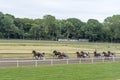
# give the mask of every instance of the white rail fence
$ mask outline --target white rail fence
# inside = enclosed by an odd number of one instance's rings
[[[78,64],[87,63],[91,63],[106,62],[120,62],[120,57],[111,57],[109,58],[81,58],[77,59],[79,58],[69,59],[53,59],[39,60],[30,60],[24,59],[26,60],[18,59],[0,59],[0,67],[16,67],[31,66],[43,66],[47,65],[45,66],[49,65],[53,65],[68,64]]]

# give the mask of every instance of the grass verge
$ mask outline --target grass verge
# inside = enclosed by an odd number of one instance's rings
[[[115,80],[120,79],[120,75],[119,77],[120,71],[120,67],[119,69],[120,63],[116,62],[117,63],[104,63],[88,64],[80,64],[68,65],[64,65],[48,66],[32,67],[28,67],[12,68],[0,68],[0,80]]]

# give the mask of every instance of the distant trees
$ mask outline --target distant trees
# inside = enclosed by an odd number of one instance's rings
[[[102,24],[97,21],[98,20],[93,19],[89,19],[87,22],[85,29],[85,32],[86,38],[89,38],[91,42],[92,41],[100,41],[102,38]]]
[[[106,28],[108,33],[106,33],[107,35],[106,36],[108,40],[108,41],[115,42],[120,42],[120,15],[114,15],[111,17],[107,17],[104,21],[104,28]]]
[[[1,17],[0,18],[0,32],[1,36],[0,37],[3,38],[7,38],[7,39],[16,37],[16,35],[18,32],[18,27],[15,26],[14,21],[14,16],[8,14],[2,15],[4,14],[0,13]]]
[[[0,14],[0,38],[3,39],[26,39],[43,40],[57,40],[58,38],[69,39],[78,39],[82,38],[85,39],[89,39],[91,41],[101,41],[116,42],[120,42],[120,15],[114,15],[111,17],[107,17],[102,24],[98,20],[94,19],[90,19],[86,22],[82,22],[82,21],[76,18],[70,18],[62,20],[57,19],[53,16],[51,15],[47,15],[43,16],[43,19],[38,19],[20,18],[16,18],[12,15],[8,14],[3,14],[1,11]]]

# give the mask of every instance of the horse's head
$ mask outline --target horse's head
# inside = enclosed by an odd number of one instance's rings
[[[115,53],[113,52],[108,51],[108,54],[112,56],[115,56]]]
[[[45,56],[45,55],[44,51],[42,54]]]
[[[112,52],[108,51],[109,54]]]
[[[54,50],[53,53],[56,54],[57,52],[58,51]]]
[[[94,54],[97,54],[96,50],[95,52],[94,50]]]
[[[79,52],[76,52],[76,54],[79,54]]]
[[[101,53],[105,56],[107,56],[109,55],[105,52]]]
[[[82,50],[81,53],[84,53]]]
[[[32,54],[36,54],[36,51],[34,50],[33,49]]]

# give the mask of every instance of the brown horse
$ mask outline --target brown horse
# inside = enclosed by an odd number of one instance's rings
[[[59,57],[57,56],[61,55],[61,53],[55,50],[53,52],[53,58],[55,57]]]
[[[88,53],[83,51],[79,52],[76,52],[77,56],[77,58],[89,58],[90,56],[88,51]]]
[[[109,51],[108,52],[104,52],[102,53],[106,60],[107,59],[111,59],[116,56],[115,55],[115,54]]]
[[[105,52],[102,53],[104,57],[109,57],[109,54]]]
[[[45,53],[41,53],[37,52],[34,50],[32,52],[33,56],[35,59],[39,59],[40,58],[41,59],[45,57]]]
[[[115,57],[115,53],[110,51],[108,51],[109,57]]]
[[[59,56],[61,59],[65,58],[69,58],[69,56],[65,53],[64,52],[59,55]]]
[[[113,53],[109,51],[108,50],[108,54],[107,52],[103,52],[104,57],[115,57],[115,53]]]
[[[102,57],[102,54],[101,53],[97,53],[96,49],[94,52],[94,57]]]
[[[76,52],[77,56],[77,58],[82,58],[82,54],[79,53],[81,52]]]
[[[81,54],[83,58],[89,58],[90,56],[88,51],[88,53],[83,51],[81,51]]]
[[[69,56],[63,52],[64,53],[59,52],[55,50],[53,52],[53,57],[57,57],[58,59],[69,58]]]

